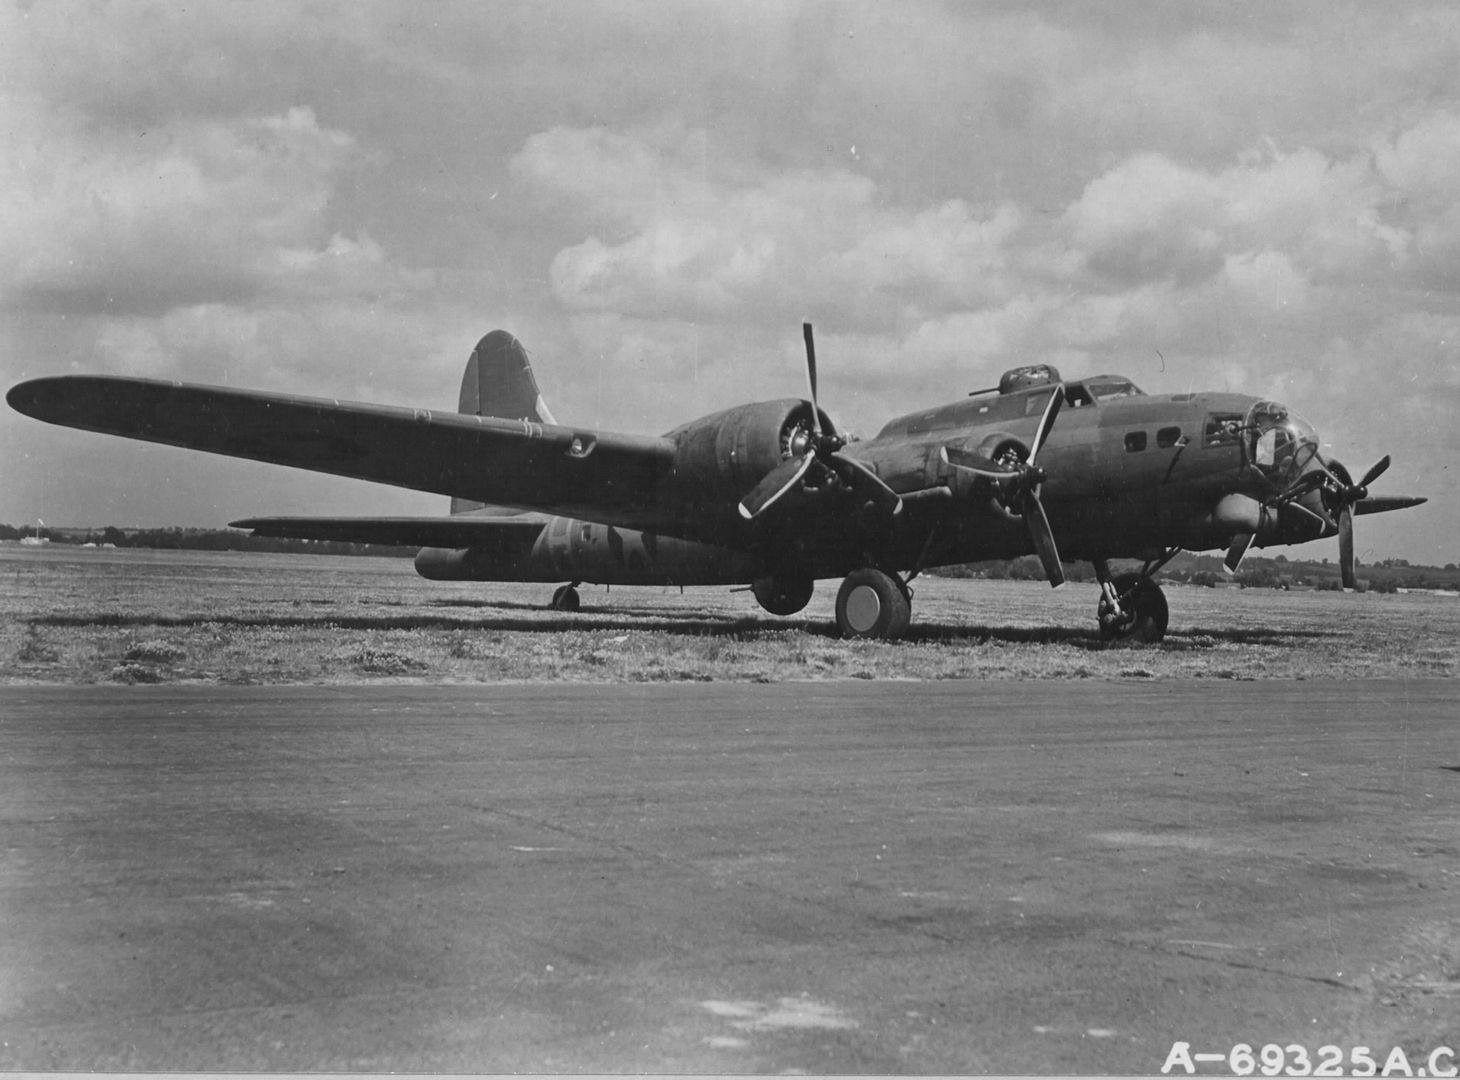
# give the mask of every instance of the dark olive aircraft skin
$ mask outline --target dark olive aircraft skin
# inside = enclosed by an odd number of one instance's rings
[[[816,404],[814,349],[806,326],[810,397],[739,405],[651,438],[554,424],[542,402],[524,350],[513,336],[497,330],[482,339],[467,365],[458,413],[393,407],[121,377],[62,376],[19,383],[6,396],[13,408],[49,423],[451,495],[452,514],[433,518],[260,518],[234,523],[264,535],[421,545],[416,567],[427,578],[569,582],[553,599],[556,606],[577,607],[576,584],[751,585],[762,606],[780,615],[803,608],[817,579],[844,577],[837,604],[837,625],[847,636],[898,637],[908,628],[911,577],[940,565],[1039,553],[1053,585],[1063,581],[1060,559],[1091,560],[1103,585],[1099,619],[1105,636],[1155,642],[1166,631],[1166,606],[1152,575],[1178,550],[1226,549],[1233,570],[1249,548],[1340,535],[1345,584],[1353,585],[1352,516],[1423,503],[1419,497],[1370,498],[1366,486],[1388,466],[1386,457],[1356,485],[1340,464],[1322,459],[1312,427],[1278,404],[1237,394],[1146,395],[1118,375],[1065,382],[1047,365],[1015,369],[993,390],[891,420],[874,438],[848,442]],[[1109,559],[1145,559],[1143,572],[1114,575]]]

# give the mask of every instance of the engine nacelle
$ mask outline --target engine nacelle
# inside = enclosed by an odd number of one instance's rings
[[[811,403],[796,398],[743,405],[692,421],[667,434],[676,444],[674,467],[677,481],[691,487],[700,498],[732,506],[748,493],[767,473],[787,459],[801,456],[809,449],[812,430]],[[836,430],[824,412],[820,414],[821,431],[832,434]]]

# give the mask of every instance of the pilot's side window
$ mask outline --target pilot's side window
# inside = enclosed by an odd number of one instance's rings
[[[1125,436],[1125,447],[1128,452],[1143,451],[1147,445],[1147,433],[1144,431],[1130,431]]]
[[[1237,444],[1241,439],[1243,417],[1239,414],[1230,414],[1214,413],[1207,417],[1203,437],[1203,445],[1210,447]]]

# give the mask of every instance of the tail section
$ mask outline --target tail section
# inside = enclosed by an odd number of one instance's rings
[[[463,414],[512,419],[522,419],[551,424],[556,422],[545,405],[534,377],[526,351],[514,336],[504,330],[494,330],[481,339],[468,360],[461,387],[458,411]],[[453,498],[450,513],[455,514],[481,509],[484,504]]]
[[[506,331],[494,330],[479,342],[468,361],[462,383],[458,409],[459,413],[510,419],[527,419],[550,424],[556,423],[544,404],[525,350],[518,340]]]

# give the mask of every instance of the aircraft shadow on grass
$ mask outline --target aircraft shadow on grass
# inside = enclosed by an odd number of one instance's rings
[[[339,614],[322,611],[308,614],[205,614],[175,615],[112,613],[89,615],[40,615],[27,620],[32,625],[56,627],[187,627],[219,625],[243,628],[390,631],[418,630],[544,634],[649,631],[696,637],[735,637],[800,632],[816,638],[839,639],[839,630],[831,620],[787,620],[748,615],[708,615],[702,611],[645,607],[585,606],[577,613],[544,618],[539,607],[519,603],[447,601],[441,605],[492,610],[468,619],[428,614]],[[926,622],[905,637],[910,643],[951,644],[985,643],[1063,645],[1096,652],[1123,647],[1127,643],[1105,639],[1095,629],[1066,627],[1019,627]],[[1311,641],[1340,636],[1330,631],[1247,628],[1204,628],[1171,633],[1159,647],[1166,652],[1198,652],[1222,646],[1243,645],[1277,648],[1298,648]]]

